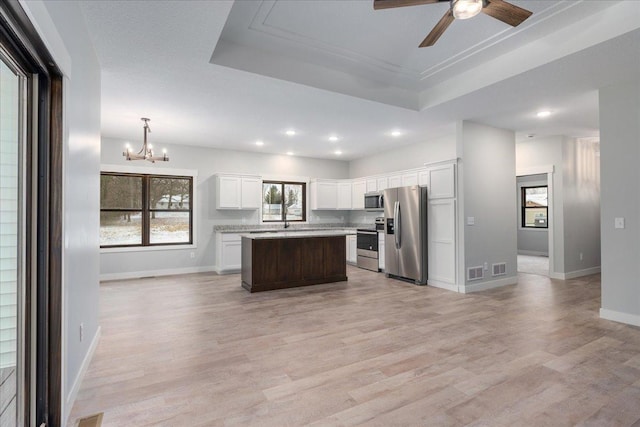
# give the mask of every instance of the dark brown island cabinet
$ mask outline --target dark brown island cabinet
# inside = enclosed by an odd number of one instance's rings
[[[254,236],[242,237],[242,268],[241,273],[242,287],[251,292],[256,292],[343,281],[347,281],[346,268],[346,253],[345,234],[339,235],[309,235],[309,233],[274,233],[267,238],[262,234]]]

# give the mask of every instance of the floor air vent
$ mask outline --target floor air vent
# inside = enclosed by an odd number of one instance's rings
[[[483,278],[483,269],[482,265],[477,267],[472,267],[468,268],[467,280],[471,281],[474,280],[479,280]]]
[[[492,264],[492,275],[495,276],[506,275],[506,263],[502,262],[504,263],[498,263]]]

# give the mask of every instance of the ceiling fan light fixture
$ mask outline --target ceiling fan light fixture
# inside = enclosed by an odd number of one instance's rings
[[[471,18],[475,16],[480,13],[483,7],[483,0],[451,0],[451,7],[453,15],[456,19],[460,19],[462,20]]]

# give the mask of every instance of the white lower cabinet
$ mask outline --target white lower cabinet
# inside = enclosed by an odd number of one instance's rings
[[[216,270],[219,274],[238,273],[241,269],[241,239],[240,235],[233,233],[216,233]]]
[[[357,261],[357,235],[346,235],[346,261],[355,264]]]
[[[380,270],[384,270],[385,268],[385,233],[383,232],[378,232],[378,257],[379,263],[378,261],[379,266],[378,266]]]

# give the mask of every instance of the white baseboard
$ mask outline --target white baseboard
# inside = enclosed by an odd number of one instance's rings
[[[610,320],[635,326],[640,326],[640,315],[627,313],[601,308],[600,311],[600,317],[604,319]]]
[[[564,273],[559,273],[555,272],[550,274],[550,278],[563,280],[567,280],[599,273],[601,272],[601,266],[591,268]]]
[[[232,274],[236,274],[241,272],[241,268],[230,268],[232,269],[226,268],[220,268],[216,266],[214,266],[212,271],[213,271],[220,275]]]
[[[172,269],[168,269],[144,271],[139,271],[118,273],[104,274],[100,275],[100,281],[105,281],[122,280],[139,278],[150,277],[173,275],[186,274],[217,271],[215,266],[205,266],[203,267],[192,267]]]
[[[500,287],[517,284],[517,276],[512,276],[495,280],[487,281],[476,283],[471,283],[458,287],[460,293],[466,293],[477,292]]]
[[[429,286],[445,289],[451,291],[458,292],[458,285],[454,284],[443,282],[436,280],[428,279],[427,284]]]
[[[518,250],[517,253],[518,255],[522,255],[541,256],[548,257],[548,252],[533,251],[523,250]]]
[[[98,327],[78,372],[71,388],[69,391],[65,405],[67,412],[64,418],[68,418],[78,393],[83,379],[90,364],[100,339],[101,333],[101,326]],[[67,426],[67,420],[62,424]]]

